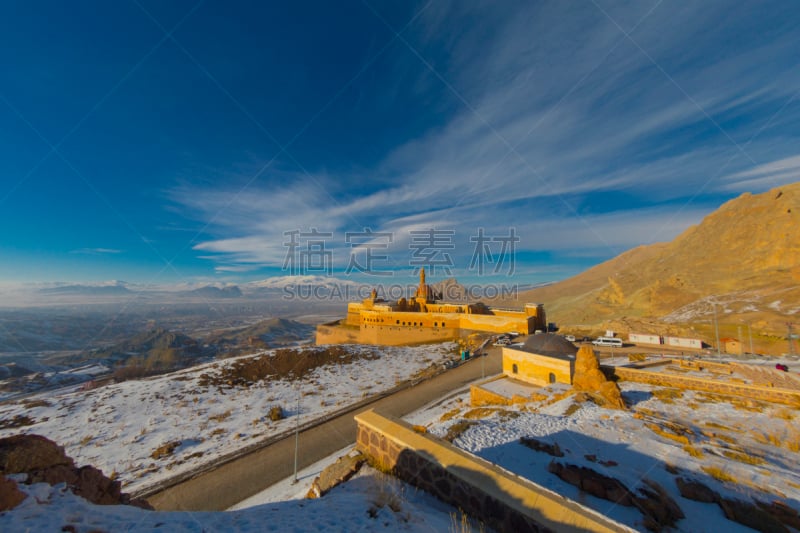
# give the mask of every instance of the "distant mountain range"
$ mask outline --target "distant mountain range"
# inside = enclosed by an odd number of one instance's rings
[[[214,286],[207,286],[199,288],[187,292],[183,292],[180,294],[187,294],[193,296],[198,296],[211,299],[220,298],[241,298],[242,293],[238,286],[234,285],[232,286],[228,286],[221,288]]]
[[[763,341],[786,334],[786,323],[800,318],[800,182],[755,195],[747,193],[725,204],[669,243],[659,243],[635,248],[570,279],[521,293],[517,302],[544,302],[548,318],[564,325],[648,329],[666,331],[692,331],[709,335],[715,308],[723,337],[748,335],[747,325]]]
[[[132,294],[124,282],[109,282],[111,283],[89,284],[69,284],[59,285],[52,287],[46,287],[38,290],[41,294],[54,296],[65,295],[105,296],[112,295],[123,295]]]
[[[28,303],[57,303],[61,301],[73,302],[85,297],[89,303],[94,300],[112,300],[116,298],[134,298],[171,301],[177,299],[198,299],[213,300],[218,299],[271,297],[282,294],[288,289],[308,288],[313,287],[326,293],[336,292],[350,294],[357,294],[356,289],[367,285],[349,279],[324,276],[301,276],[278,276],[245,283],[239,285],[219,282],[205,283],[185,283],[174,285],[150,285],[130,283],[119,281],[79,283],[54,283],[23,285],[2,290],[7,301],[15,300],[24,305]]]
[[[281,290],[286,286],[311,285],[332,288],[336,287],[339,288],[343,286],[358,287],[365,284],[344,278],[338,278],[330,276],[306,275],[296,275],[294,276],[278,276],[267,278],[263,280],[249,282],[243,285],[248,289],[264,289]]]

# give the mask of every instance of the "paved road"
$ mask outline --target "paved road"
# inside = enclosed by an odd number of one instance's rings
[[[148,501],[158,510],[223,510],[261,491],[275,483],[293,474],[295,439],[292,435],[205,473],[148,497]],[[474,359],[429,380],[338,416],[326,422],[301,432],[299,438],[299,456],[298,469],[304,468],[355,442],[356,426],[353,415],[371,408],[380,408],[383,413],[398,417],[403,416],[481,377],[483,363],[486,376],[501,372],[501,358],[499,349],[491,348],[486,357]]]

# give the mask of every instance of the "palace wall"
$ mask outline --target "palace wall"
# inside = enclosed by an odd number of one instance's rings
[[[318,345],[329,344],[362,344],[360,328],[341,324],[325,324],[317,326],[315,343]]]
[[[418,343],[435,342],[443,342],[459,338],[461,334],[460,330],[456,328],[433,328],[406,326],[376,326],[366,325],[361,328],[360,343],[367,344],[390,345],[402,345]]]
[[[535,324],[535,318],[525,316],[524,313],[518,312],[515,316],[509,314],[499,315],[484,315],[478,314],[460,315],[460,328],[465,329],[483,331],[498,333],[504,333],[514,331],[524,335],[531,333],[536,329]]]

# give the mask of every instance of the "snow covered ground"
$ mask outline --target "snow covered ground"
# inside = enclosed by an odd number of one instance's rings
[[[0,531],[7,531],[228,531],[246,532],[279,531],[324,531],[329,532],[390,531],[424,532],[453,530],[451,524],[459,525],[460,516],[457,510],[410,486],[366,467],[347,483],[335,488],[323,498],[314,500],[294,500],[262,504],[241,510],[225,512],[153,512],[127,506],[102,506],[92,504],[68,491],[63,484],[52,487],[43,483],[19,487],[30,496],[11,512],[0,513]]]
[[[459,424],[475,422],[453,441],[455,445],[592,508],[614,519],[638,529],[643,529],[641,513],[635,507],[623,507],[584,493],[548,471],[547,466],[552,461],[583,466],[617,479],[633,490],[645,479],[655,480],[679,505],[687,516],[677,523],[677,530],[690,532],[752,531],[746,527],[726,519],[719,506],[692,501],[681,496],[675,482],[677,476],[699,480],[724,497],[750,501],[756,498],[765,502],[778,500],[800,510],[800,475],[796,467],[800,445],[800,413],[795,409],[742,399],[729,402],[709,394],[660,388],[637,383],[621,383],[623,395],[632,408],[627,411],[602,409],[591,402],[576,403],[564,385],[533,389],[545,398],[517,406],[471,407],[467,391],[422,409],[405,418],[411,423],[425,425],[432,434],[442,437]],[[532,437],[549,444],[557,444],[565,456],[555,457],[520,444],[520,437]],[[491,386],[503,393],[520,393],[517,386],[495,381]]]
[[[440,399],[405,418],[411,423],[425,425],[433,435],[444,436],[461,421],[475,422],[454,439],[453,444],[642,531],[642,513],[583,493],[546,470],[551,461],[588,467],[636,489],[647,478],[660,484],[687,515],[677,525],[678,532],[752,531],[725,518],[719,506],[683,499],[674,481],[677,476],[699,480],[726,498],[783,502],[800,510],[800,475],[795,467],[800,449],[800,413],[790,407],[633,383],[620,384],[629,411],[605,410],[590,402],[576,403],[567,386],[536,387],[537,400],[514,406],[471,408],[467,388]],[[317,368],[297,384],[282,379],[233,388],[202,387],[202,375],[221,374],[224,368],[251,355],[140,382],[128,382],[91,391],[30,398],[24,403],[0,406],[0,420],[24,413],[38,422],[21,430],[43,434],[65,445],[78,464],[92,463],[108,473],[116,471],[128,492],[293,426],[298,397],[302,420],[322,416],[394,384],[453,355],[453,344],[409,348],[380,348],[378,360],[359,359],[350,364]],[[408,485],[367,468],[319,500],[303,499],[317,473],[348,450],[343,450],[299,472],[297,485],[289,478],[222,513],[152,512],[121,506],[93,506],[58,486],[35,485],[22,488],[33,496],[12,512],[0,514],[0,530],[57,530],[70,523],[80,530],[298,530],[366,531],[383,530],[424,531],[459,530],[457,511]],[[520,445],[520,437],[533,437],[545,443],[557,443],[564,456],[556,458]],[[533,391],[502,381],[489,386],[503,394],[525,394]],[[169,456],[154,461],[149,455],[165,442],[182,442]],[[273,423],[265,416],[270,406],[279,404],[285,408],[290,418]],[[369,347],[348,347],[354,354]],[[1,437],[21,431],[5,429]]]
[[[21,398],[40,391],[47,391],[51,394],[60,389],[78,388],[97,377],[110,374],[111,369],[101,364],[91,364],[68,369],[52,369],[45,368],[27,375],[0,381],[0,401],[6,401],[16,398]]]
[[[15,402],[0,405],[0,428],[26,418],[33,424],[0,429],[0,437],[21,433],[40,434],[62,445],[78,465],[90,464],[119,479],[125,492],[134,492],[294,428],[296,421],[302,425],[340,410],[367,397],[390,389],[427,368],[454,356],[455,343],[412,347],[344,346],[354,361],[346,364],[331,364],[315,368],[300,379],[264,379],[251,383],[214,385],[233,365],[245,363],[250,359],[273,354],[271,350],[220,361],[149,379],[123,382],[91,390],[40,394]],[[286,419],[271,421],[267,412],[275,406],[281,407]]]

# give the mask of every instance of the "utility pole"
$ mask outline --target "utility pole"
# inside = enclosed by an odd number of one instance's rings
[[[794,340],[796,336],[792,333],[792,329],[793,325],[790,321],[786,323],[788,330],[787,336],[789,347],[789,355],[792,356],[794,355]]]
[[[299,437],[299,428],[300,406],[300,392],[297,388],[297,408],[295,420],[295,440],[294,463],[294,471],[293,484],[296,484],[298,481],[298,459]]]
[[[750,349],[750,353],[752,354],[756,353],[754,352],[751,326],[749,322],[748,325],[748,330]]]
[[[737,339],[739,346],[739,355],[743,355],[743,351],[742,347],[743,345],[742,338],[742,334],[741,325],[737,325]]]
[[[718,359],[721,357],[720,348],[720,343],[719,330],[716,311],[716,301],[713,301],[712,304],[714,323],[715,331],[716,345]]]

